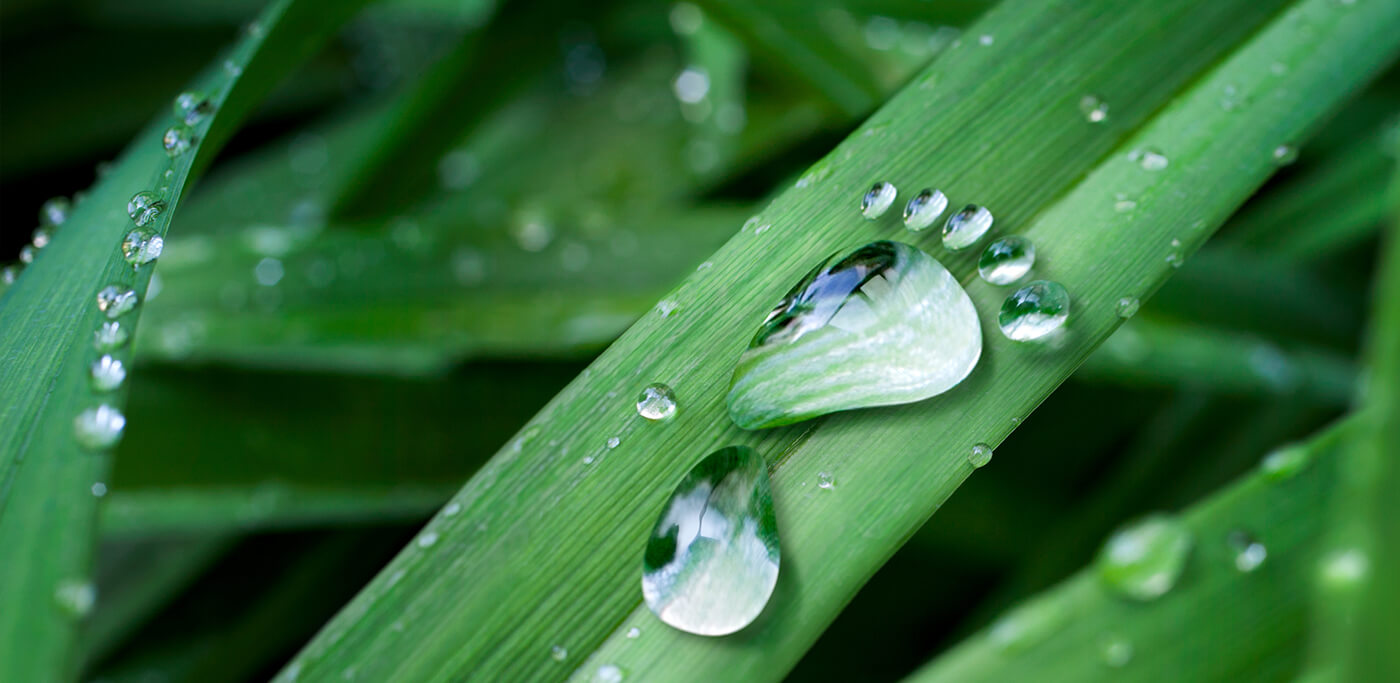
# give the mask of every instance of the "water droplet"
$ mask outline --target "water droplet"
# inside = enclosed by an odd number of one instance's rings
[[[624,679],[623,671],[616,665],[609,664],[598,667],[593,679],[595,683],[621,683]]]
[[[1038,643],[1059,630],[1069,615],[1063,604],[1052,597],[1042,597],[1018,608],[994,622],[987,634],[988,639],[996,649],[1006,653],[1014,653],[1022,651]]]
[[[94,333],[94,348],[100,352],[107,353],[114,351],[125,345],[129,338],[126,328],[116,321],[102,322]]]
[[[1284,144],[1278,146],[1273,150],[1272,157],[1276,166],[1286,166],[1295,162],[1298,157],[1298,152],[1297,148],[1291,145]]]
[[[937,189],[924,189],[907,203],[903,216],[905,227],[914,232],[919,232],[930,226],[947,207],[948,201],[945,195]]]
[[[95,482],[90,486],[90,491],[93,496],[99,498],[103,497],[108,493],[108,488],[106,484],[102,482]]]
[[[90,613],[96,601],[97,593],[96,587],[90,581],[80,580],[64,580],[57,585],[54,596],[57,604],[66,613],[77,618],[82,618]]]
[[[110,319],[115,319],[137,307],[138,299],[136,291],[115,285],[110,285],[100,290],[95,297],[98,309]]]
[[[980,45],[985,46],[991,46],[994,42],[994,36],[990,34],[984,34],[979,37],[979,41]]]
[[[824,490],[834,490],[836,486],[833,475],[828,472],[823,471],[818,473],[817,478],[818,487]]]
[[[1137,206],[1137,202],[1127,197],[1126,195],[1119,193],[1114,204],[1114,210],[1119,213],[1127,213],[1135,210]]]
[[[911,245],[879,240],[842,257],[832,255],[807,274],[772,310],[739,360],[727,399],[730,417],[742,428],[753,429],[789,424],[839,410],[921,401],[951,389],[968,375],[981,357],[982,339],[976,309],[958,282],[937,260]],[[831,367],[841,367],[841,374],[829,372]]]
[[[654,421],[666,420],[674,415],[677,409],[674,393],[668,385],[661,383],[654,383],[644,388],[638,398],[636,404],[637,411],[643,418]]]
[[[26,245],[20,249],[18,259],[23,264],[32,264],[37,254],[37,249],[32,245]]]
[[[1227,536],[1226,541],[1232,552],[1234,564],[1237,570],[1248,573],[1257,569],[1263,564],[1267,557],[1267,548],[1250,534],[1242,530],[1233,530]]]
[[[1099,643],[1099,650],[1101,661],[1106,665],[1113,668],[1120,668],[1127,665],[1132,659],[1134,652],[1133,644],[1122,636],[1110,634],[1102,638]]]
[[[977,443],[971,449],[968,456],[968,460],[972,467],[979,468],[986,466],[992,459],[994,451],[990,446],[984,443]]]
[[[36,249],[42,249],[48,245],[52,238],[52,228],[38,227],[32,234],[31,242]]]
[[[609,450],[614,449],[620,444],[620,438],[615,436],[609,438],[606,442],[606,446]]]
[[[143,230],[134,230],[128,233],[121,246],[124,259],[135,268],[156,260],[162,253],[164,244],[162,236],[155,232]]]
[[[1079,108],[1081,112],[1090,123],[1100,123],[1106,121],[1108,117],[1108,104],[1095,95],[1090,94],[1082,97],[1079,103]]]
[[[551,658],[562,663],[568,656],[568,652],[566,648],[558,645],[551,646]]]
[[[942,240],[944,247],[950,250],[959,250],[972,246],[989,230],[993,222],[993,215],[984,207],[970,204],[949,217],[943,229]]]
[[[243,68],[234,61],[230,59],[226,59],[223,63],[223,69],[226,74],[232,77],[236,77],[241,76],[243,72]]]
[[[668,318],[672,315],[679,309],[679,304],[676,302],[668,299],[658,302],[655,308],[660,316],[663,318]]]
[[[0,268],[0,287],[8,287],[16,282],[22,270],[22,266],[11,264]]]
[[[689,2],[678,2],[673,5],[669,15],[669,21],[672,28],[678,35],[690,35],[699,31],[703,22],[703,12],[699,7]]]
[[[1305,447],[1296,445],[1280,447],[1269,453],[1261,460],[1259,468],[1265,478],[1272,481],[1281,481],[1291,478],[1307,467],[1311,460],[1310,453]]]
[[[1140,301],[1135,297],[1128,296],[1121,298],[1117,301],[1115,311],[1117,316],[1124,319],[1132,318],[1140,308]]]
[[[124,364],[113,356],[104,354],[97,359],[90,367],[90,375],[93,389],[98,392],[106,392],[114,390],[122,384],[126,376],[126,370]]]
[[[893,184],[886,182],[880,182],[873,185],[862,198],[860,208],[862,215],[869,220],[875,220],[884,214],[893,203],[897,195],[897,189]]]
[[[780,564],[778,530],[774,515],[767,466],[758,454],[745,446],[732,446],[716,451],[697,464],[680,482],[661,513],[646,546],[643,562],[642,591],[647,605],[663,622],[686,632],[714,636],[732,633],[748,625],[762,612],[776,584]]]
[[[626,638],[631,639],[637,639],[641,634],[640,628],[633,627],[628,630],[626,634]]]
[[[1153,514],[1112,534],[1096,559],[1096,572],[1105,587],[1123,597],[1143,601],[1154,600],[1167,593],[1176,583],[1184,568],[1193,543],[1191,533],[1180,521],[1162,514]]]
[[[103,450],[115,445],[120,438],[125,425],[125,418],[116,408],[104,404],[84,410],[74,420],[74,437],[80,445],[91,450]]]
[[[417,546],[421,548],[428,548],[434,545],[438,541],[439,535],[435,532],[431,531],[427,531],[418,536],[416,540]]]
[[[1054,281],[1036,280],[1017,290],[1007,297],[998,316],[998,323],[1004,335],[1013,341],[1027,341],[1040,339],[1062,328],[1068,318],[1070,306],[1070,298],[1064,287]]]
[[[437,167],[438,179],[443,188],[449,190],[462,190],[474,183],[480,175],[481,170],[479,161],[471,151],[463,149],[457,149],[446,154],[440,159]]]
[[[514,222],[511,227],[511,233],[517,244],[521,249],[531,252],[538,252],[543,250],[552,242],[554,235],[554,230],[549,224],[542,220],[535,218],[530,218]]]
[[[44,202],[40,209],[39,216],[40,225],[51,226],[59,226],[66,222],[70,214],[72,207],[71,202],[65,197],[54,197]]]
[[[193,134],[190,128],[183,124],[178,124],[167,129],[162,138],[162,147],[171,158],[178,156],[189,149],[193,140]]]
[[[1130,157],[1135,159],[1141,168],[1148,171],[1159,171],[1165,169],[1169,164],[1168,158],[1159,150],[1155,148],[1149,147],[1135,151]]]
[[[276,286],[281,280],[285,273],[282,263],[279,259],[269,257],[265,257],[258,262],[254,268],[254,277],[258,284],[267,287]]]
[[[175,99],[172,108],[176,119],[186,124],[194,125],[214,110],[213,106],[202,93],[195,91],[188,91],[180,93]]]
[[[159,199],[154,193],[144,191],[134,194],[127,205],[128,214],[137,227],[144,227],[156,219],[166,208],[165,202]]]
[[[1357,548],[1342,548],[1329,553],[1322,561],[1320,579],[1327,590],[1349,590],[1360,584],[1368,576],[1370,569],[1370,560],[1365,552]]]
[[[692,66],[683,70],[673,81],[673,91],[679,101],[688,104],[699,104],[709,95],[710,81],[708,74],[703,68]]]
[[[1015,235],[1008,235],[991,243],[983,253],[978,264],[978,272],[982,279],[994,285],[1009,285],[1024,277],[1034,264],[1035,252],[1033,244],[1026,238]]]

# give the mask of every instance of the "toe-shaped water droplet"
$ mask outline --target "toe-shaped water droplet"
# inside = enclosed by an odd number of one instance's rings
[[[643,562],[642,589],[646,604],[662,621],[678,629],[702,635],[720,636],[743,629],[761,613],[776,585],[780,565],[778,531],[774,513],[766,464],[756,452],[744,446],[731,446],[707,456],[686,475],[664,507],[646,547]]]
[[[1004,335],[1013,341],[1029,341],[1043,338],[1061,328],[1068,318],[1070,302],[1069,295],[1063,286],[1051,281],[1037,280],[1015,291],[1006,299],[998,316],[998,323]]]
[[[1016,235],[1007,235],[991,243],[981,256],[978,265],[979,274],[984,281],[997,285],[1009,285],[1024,277],[1030,270],[1034,263],[1035,257],[1034,247],[1030,240]]]
[[[1180,521],[1162,514],[1153,514],[1113,534],[1101,550],[1096,561],[1096,569],[1099,577],[1105,586],[1119,595],[1136,600],[1147,601],[1161,597],[1174,587],[1184,568],[1193,544],[1192,534]]]
[[[944,193],[935,189],[925,189],[908,202],[904,211],[903,220],[905,225],[910,231],[919,232],[930,226],[947,207],[948,201]]]
[[[897,188],[889,182],[881,182],[876,184],[862,197],[861,206],[861,212],[864,217],[870,220],[877,219],[887,211],[893,203],[897,195]]]
[[[950,250],[959,250],[972,246],[989,230],[993,223],[993,217],[989,210],[984,207],[970,204],[949,217],[943,229],[942,240],[944,247]]]
[[[957,281],[935,258],[903,242],[873,242],[843,257],[828,257],[797,284],[769,315],[738,362],[727,399],[730,416],[741,427],[753,429],[789,424],[839,410],[915,402],[943,393],[962,381],[979,361],[982,347],[981,330],[973,303]]]

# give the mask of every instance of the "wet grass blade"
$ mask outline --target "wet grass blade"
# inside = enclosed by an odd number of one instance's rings
[[[1073,3],[1011,2],[994,9],[971,30],[997,37],[991,46],[965,44],[948,52],[712,257],[713,267],[691,276],[667,297],[677,305],[646,316],[543,410],[461,491],[450,506],[302,651],[282,679],[331,680],[350,667],[363,677],[589,679],[602,665],[617,665],[639,679],[779,679],[872,573],[973,472],[966,455],[975,442],[997,443],[1122,322],[1114,310],[1120,296],[1147,297],[1275,168],[1272,152],[1281,140],[1300,140],[1400,49],[1400,8],[1376,2],[1341,8],[1329,0],[1294,4],[1285,17],[1283,4],[1248,2]],[[896,220],[863,222],[854,206],[876,178],[907,188],[936,183],[958,202],[976,201],[995,208],[998,223],[1035,241],[1048,274],[1074,293],[1073,337],[1058,351],[1014,346],[988,321],[1006,293],[975,282],[971,256],[941,254],[983,313],[987,361],[953,392],[923,404],[837,415],[788,429],[742,433],[727,420],[722,403],[733,362],[771,303],[828,253],[899,234]],[[775,500],[784,544],[783,575],[764,618],[733,639],[705,640],[666,629],[641,605],[636,583],[639,552],[662,501],[698,456],[730,443],[753,445],[773,462]],[[681,407],[676,420],[648,425],[636,415],[631,396],[656,380],[675,387]],[[1086,121],[1078,106],[1085,93],[1096,93],[1116,107],[1104,126]],[[1156,146],[1172,161],[1162,171],[1143,170],[1128,153]],[[841,482],[830,494],[815,487],[819,471]],[[1135,212],[1114,210],[1118,192],[1136,198]],[[1226,91],[1249,97],[1221,107]],[[1270,71],[1275,60],[1290,65],[1283,76]],[[556,646],[571,653],[562,662],[549,654]]]

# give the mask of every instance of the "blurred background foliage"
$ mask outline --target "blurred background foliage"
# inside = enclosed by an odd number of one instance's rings
[[[325,50],[279,86],[228,146],[176,217],[140,329],[125,435],[102,501],[97,606],[84,629],[84,677],[110,681],[230,681],[268,678],[388,560],[485,459],[612,340],[727,239],[774,189],[792,180],[955,39],[991,2],[894,0],[640,2],[386,0],[366,8]],[[1082,568],[1115,525],[1152,510],[1181,510],[1237,478],[1273,448],[1309,436],[1343,415],[1352,396],[1394,156],[1400,77],[1392,71],[1355,99],[1123,328],[997,450],[996,463],[969,481],[861,592],[790,676],[791,680],[898,680],[1011,606]],[[110,158],[261,8],[258,0],[11,0],[0,7],[0,260],[10,261],[28,240],[42,202],[90,185]]]

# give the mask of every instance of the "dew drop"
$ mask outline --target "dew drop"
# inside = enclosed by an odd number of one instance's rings
[[[862,198],[860,208],[862,215],[869,220],[875,220],[884,214],[893,203],[897,195],[897,189],[893,184],[886,182],[880,182],[873,185]]]
[[[1035,257],[1034,247],[1030,240],[1017,235],[1007,235],[991,243],[979,258],[978,271],[981,278],[988,283],[996,285],[1009,285],[1019,280],[1028,274],[1034,263]]]
[[[527,252],[539,252],[543,250],[554,240],[554,228],[549,224],[542,220],[531,218],[513,223],[511,227],[511,234],[519,247]]]
[[[663,509],[647,543],[643,559],[642,590],[646,604],[663,622],[680,630],[701,635],[717,636],[733,633],[747,626],[761,613],[776,585],[780,563],[778,530],[774,515],[766,463],[755,451],[742,445],[719,449],[699,462],[680,482]]]
[[[903,214],[903,221],[906,228],[914,232],[920,232],[930,226],[941,215],[948,205],[948,201],[944,193],[936,189],[924,189],[906,204]]]
[[[91,495],[98,498],[104,497],[108,491],[107,485],[103,482],[94,482],[90,488]]]
[[[1114,668],[1120,668],[1127,665],[1131,660],[1134,654],[1134,649],[1132,643],[1122,636],[1114,635],[1107,635],[1099,641],[1099,652],[1101,660],[1105,665]]]
[[[968,455],[968,462],[974,468],[980,468],[985,466],[991,462],[994,451],[990,446],[984,443],[977,443],[971,449]]]
[[[1298,157],[1298,152],[1297,148],[1291,145],[1284,144],[1276,147],[1272,153],[1273,163],[1278,166],[1286,166],[1295,162]]]
[[[663,383],[654,383],[644,388],[638,398],[636,404],[637,411],[643,418],[654,421],[659,421],[671,418],[676,412],[677,406],[674,394],[671,388]]]
[[[433,546],[438,541],[439,535],[435,532],[429,531],[423,533],[417,537],[416,544],[421,548],[428,548]]]
[[[162,138],[162,146],[168,156],[174,158],[188,150],[192,144],[193,136],[191,129],[183,124],[178,124],[167,129]]]
[[[138,299],[136,291],[115,285],[110,285],[100,290],[95,297],[98,309],[105,314],[108,319],[115,319],[137,307]]]
[[[1043,338],[1062,328],[1068,318],[1070,306],[1070,298],[1064,287],[1054,281],[1036,280],[1017,290],[1007,297],[999,313],[998,322],[1001,330],[1006,337],[1015,341],[1029,341]]]
[[[633,627],[628,630],[626,634],[626,638],[631,639],[637,639],[641,634],[640,628]]]
[[[551,657],[553,660],[561,662],[566,660],[568,656],[568,652],[566,648],[558,645],[551,646]]]
[[[282,262],[278,259],[270,257],[265,257],[258,262],[254,268],[254,278],[260,286],[269,287],[276,286],[282,279],[285,272]]]
[[[1190,531],[1178,520],[1163,514],[1153,514],[1115,532],[1108,540],[1100,552],[1095,563],[1098,577],[1107,589],[1125,598],[1142,601],[1157,599],[1172,589],[1183,571],[1193,543]]]
[[[26,245],[20,249],[18,257],[20,262],[25,265],[32,264],[37,254],[37,249],[32,245]]]
[[[990,34],[984,34],[979,37],[979,44],[983,46],[991,46],[994,42],[994,36]]]
[[[102,322],[94,332],[94,347],[98,352],[108,353],[123,347],[129,339],[129,335],[125,327],[116,321]]]
[[[1321,564],[1320,578],[1324,588],[1335,591],[1352,589],[1366,579],[1370,571],[1370,560],[1365,552],[1357,548],[1344,548],[1332,552],[1325,557]]]
[[[154,232],[145,230],[134,230],[128,233],[121,246],[124,259],[135,268],[156,260],[162,253],[164,244],[162,235]]]
[[[1127,296],[1119,299],[1116,304],[1115,311],[1117,316],[1124,319],[1128,319],[1134,316],[1140,308],[1140,301],[1135,297]]]
[[[0,268],[0,286],[7,287],[15,282],[22,271],[22,266],[11,264]]]
[[[710,79],[707,73],[703,68],[692,66],[683,70],[675,79],[672,85],[674,93],[678,100],[686,104],[699,104],[708,96],[710,88]]]
[[[82,580],[64,580],[57,585],[54,596],[56,604],[67,614],[76,618],[82,618],[89,614],[95,604],[97,596],[97,589],[91,582]]]
[[[90,450],[103,450],[115,445],[120,438],[125,425],[125,417],[114,407],[104,404],[84,410],[74,420],[74,436],[79,445]]]
[[[823,471],[818,473],[817,478],[817,483],[819,488],[825,490],[834,490],[836,486],[834,478],[831,473]]]
[[[66,197],[54,197],[44,202],[40,208],[39,217],[40,226],[60,226],[66,222],[71,212],[72,204]]]
[[[127,213],[137,227],[143,227],[154,221],[166,208],[165,202],[161,200],[153,192],[141,191],[132,196],[127,205]]]
[[[1249,533],[1243,530],[1233,530],[1227,536],[1226,541],[1233,555],[1233,562],[1237,570],[1247,573],[1255,571],[1264,563],[1267,557],[1267,548]]]
[[[51,228],[39,227],[32,234],[31,242],[36,249],[42,249],[48,245],[52,238],[52,233]]]
[[[1022,651],[1042,641],[1060,629],[1069,615],[1063,604],[1050,597],[1041,597],[1016,609],[994,622],[988,631],[987,638],[996,649],[1005,653],[1014,653]]]
[[[1131,212],[1137,208],[1137,202],[1120,194],[1116,199],[1113,207],[1116,213],[1127,213]]]
[[[704,17],[701,8],[689,2],[678,2],[673,5],[669,14],[669,21],[672,28],[678,35],[692,35],[701,29]]]
[[[447,504],[442,510],[443,516],[448,517],[454,516],[461,511],[461,504],[454,501]]]
[[[1100,123],[1106,121],[1108,117],[1108,104],[1095,95],[1090,94],[1082,97],[1079,103],[1079,110],[1090,123]]]
[[[213,107],[204,94],[196,91],[181,92],[175,99],[172,108],[176,119],[186,124],[193,125],[213,111]]]
[[[615,665],[607,664],[599,667],[595,673],[593,679],[594,683],[621,683],[624,679],[624,675],[622,669]]]
[[[993,216],[987,208],[972,204],[969,204],[959,211],[949,216],[944,226],[942,234],[942,242],[945,248],[956,251],[972,246],[989,230],[993,222]]]
[[[1169,164],[1169,160],[1159,149],[1148,147],[1135,151],[1131,156],[1135,158],[1141,168],[1148,171],[1159,171],[1165,169]]]
[[[1296,475],[1307,467],[1311,459],[1309,451],[1305,447],[1296,445],[1289,445],[1274,450],[1264,456],[1259,465],[1260,472],[1267,479],[1271,481],[1280,481],[1288,479]]]
[[[223,69],[226,74],[232,77],[237,77],[242,75],[243,71],[242,67],[236,62],[231,59],[226,59],[223,63]]]
[[[620,438],[615,436],[609,438],[606,442],[606,446],[609,450],[614,449],[620,445]]]
[[[113,391],[121,385],[126,377],[126,370],[124,364],[119,360],[110,355],[104,354],[90,365],[90,376],[93,389],[98,392],[106,392]]]

